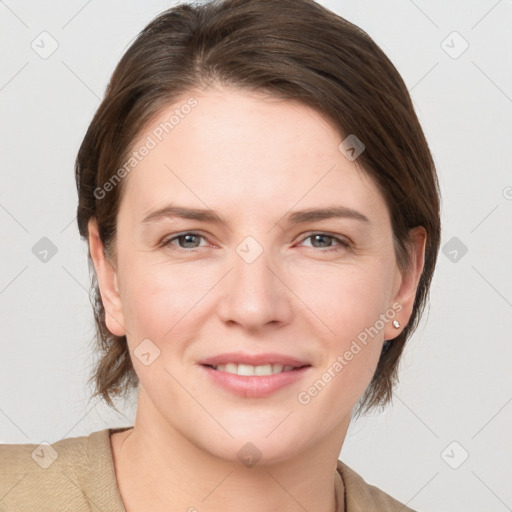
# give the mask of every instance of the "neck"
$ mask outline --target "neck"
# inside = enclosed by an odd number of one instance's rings
[[[254,512],[264,510],[271,512],[304,512],[304,510],[320,512],[343,512],[343,483],[336,472],[337,456],[341,449],[348,425],[342,433],[322,441],[322,445],[309,446],[306,451],[285,460],[264,465],[261,461],[253,465],[245,465],[239,460],[222,459],[208,451],[208,447],[200,447],[167,422],[149,415],[139,415],[139,408],[134,428],[112,436],[112,448],[119,489],[127,512],[136,512],[150,508],[153,512],[166,511],[202,512],[207,510],[229,512],[235,511]],[[341,484],[341,493],[335,498],[335,486]]]

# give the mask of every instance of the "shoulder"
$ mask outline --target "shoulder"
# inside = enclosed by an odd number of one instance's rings
[[[2,462],[0,469],[2,476],[7,477],[16,473],[29,473],[38,472],[43,469],[65,465],[75,462],[87,457],[87,447],[90,436],[82,436],[80,437],[62,439],[51,444],[47,442],[43,442],[39,444],[0,444],[0,459]]]
[[[0,507],[1,511],[49,510],[64,509],[75,512],[90,511],[90,502],[94,503],[98,492],[97,480],[107,477],[106,484],[111,485],[112,475],[115,483],[115,474],[111,465],[110,438],[109,428],[86,436],[62,439],[52,443],[44,442],[40,444],[0,444]]]
[[[344,463],[338,459],[337,470],[341,475],[345,486],[346,498],[346,512],[361,512],[371,510],[377,510],[380,512],[416,512],[375,486],[368,484],[359,474]]]

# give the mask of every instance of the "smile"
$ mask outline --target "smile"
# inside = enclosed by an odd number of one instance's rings
[[[296,367],[289,365],[273,364],[269,364],[254,366],[245,364],[228,363],[215,365],[203,364],[197,366],[204,372],[211,383],[230,393],[246,398],[261,398],[269,396],[278,391],[294,384],[303,379],[312,369],[311,365]]]
[[[291,365],[273,364],[268,364],[255,366],[247,364],[227,363],[228,364],[210,365],[213,369],[241,376],[266,376],[276,374],[293,370],[295,367]]]

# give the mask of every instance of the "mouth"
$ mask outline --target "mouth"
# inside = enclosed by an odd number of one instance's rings
[[[254,365],[238,363],[232,363],[213,365],[203,365],[218,371],[224,372],[235,375],[244,376],[268,376],[285,372],[288,372],[311,366],[312,365],[302,365],[298,366],[290,365],[285,365],[277,363],[260,365]]]
[[[199,365],[209,382],[232,394],[245,398],[261,398],[268,397],[274,393],[297,384],[310,374],[312,365],[298,359],[278,354],[262,354],[256,355],[237,353],[231,353],[212,357],[202,361]]]

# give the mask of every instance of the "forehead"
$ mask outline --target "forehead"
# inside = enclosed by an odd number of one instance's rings
[[[260,215],[268,211],[290,210],[300,200],[300,206],[338,203],[350,208],[366,208],[380,215],[385,207],[384,201],[369,176],[338,150],[343,137],[328,120],[315,110],[302,104],[247,92],[232,90],[214,90],[204,93],[190,93],[160,111],[144,129],[131,147],[134,152],[146,145],[151,148],[129,174],[122,204],[128,204],[131,212],[138,212],[142,215],[160,205],[175,201],[194,206],[228,210],[233,206]]]

